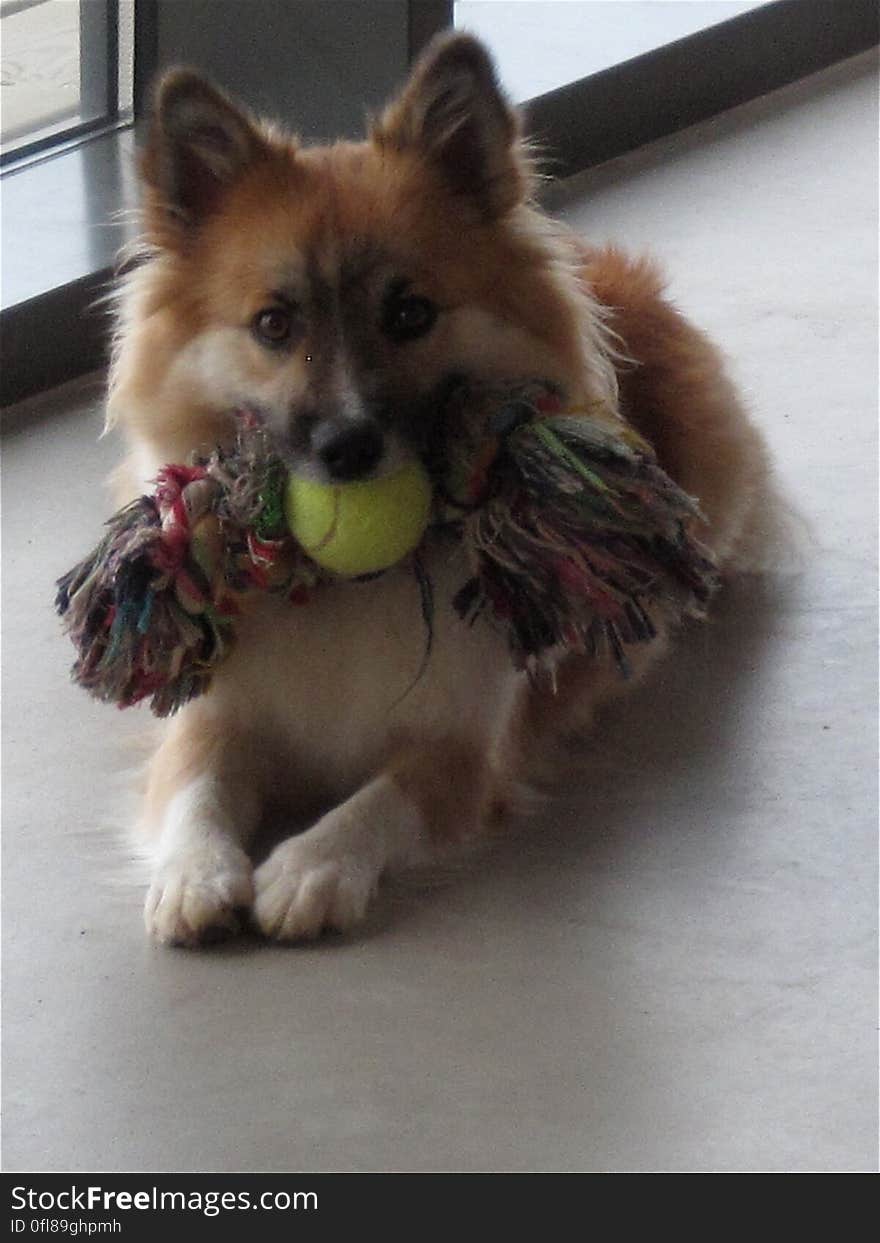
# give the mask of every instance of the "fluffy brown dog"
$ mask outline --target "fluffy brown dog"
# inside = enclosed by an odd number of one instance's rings
[[[767,459],[711,344],[666,301],[655,268],[610,249],[590,250],[543,216],[531,202],[533,172],[516,116],[502,96],[486,52],[470,37],[454,36],[433,45],[364,143],[308,148],[247,116],[191,71],[173,71],[161,82],[143,169],[145,196],[143,261],[123,283],[109,414],[130,442],[129,488],[139,492],[160,466],[229,437],[236,408],[258,408],[293,469],[321,479],[354,479],[387,472],[422,451],[439,394],[454,375],[483,381],[542,377],[558,385],[571,403],[600,402],[618,411],[652,441],[666,470],[701,502],[707,521],[702,535],[725,567],[747,565],[755,523],[766,501]],[[191,944],[233,927],[245,908],[268,937],[291,941],[359,922],[383,874],[431,859],[478,834],[531,753],[536,732],[582,725],[619,681],[601,659],[572,658],[561,668],[558,691],[537,690],[511,667],[504,640],[488,626],[464,627],[452,611],[451,594],[468,576],[463,563],[429,546],[426,554],[437,597],[434,650],[421,678],[424,638],[417,586],[404,570],[324,589],[303,609],[259,592],[247,602],[236,647],[208,693],[174,718],[152,763],[144,819],[154,846],[154,873],[146,907],[147,928],[162,941]],[[269,805],[300,816],[331,806],[311,828],[280,843],[255,872],[246,850]],[[665,644],[664,634],[638,656],[641,670]]]

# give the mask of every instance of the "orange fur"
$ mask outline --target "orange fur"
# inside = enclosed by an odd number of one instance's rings
[[[654,265],[608,249],[588,249],[542,215],[530,200],[530,170],[515,117],[502,98],[485,52],[465,35],[435,45],[365,143],[309,148],[257,124],[187,72],[172,73],[158,95],[157,118],[143,164],[146,187],[144,260],[123,282],[109,412],[130,442],[128,488],[137,488],[162,464],[229,436],[235,407],[255,403],[302,469],[311,469],[309,430],[326,418],[362,419],[381,409],[387,460],[417,452],[425,408],[448,375],[488,378],[544,377],[559,384],[572,402],[597,401],[617,409],[653,442],[666,469],[704,505],[707,539],[723,563],[736,558],[743,533],[768,492],[768,467],[762,441],[743,412],[715,347],[668,303]],[[254,919],[267,935],[289,940],[357,923],[382,873],[430,858],[439,843],[464,838],[496,811],[535,756],[542,737],[584,726],[600,703],[622,689],[615,672],[602,662],[571,658],[560,667],[558,690],[534,689],[512,670],[502,641],[487,627],[463,628],[449,602],[467,572],[460,551],[427,547],[438,601],[433,655],[420,679],[424,640],[416,585],[401,569],[372,582],[338,584],[298,611],[273,598],[251,598],[241,620],[238,643],[207,697],[180,712],[155,760],[146,811],[161,859],[148,900],[147,927],[163,940],[193,943],[233,923],[233,900],[250,902],[251,878],[242,848],[268,800],[300,810],[321,798],[336,804],[312,829],[280,845],[254,876]],[[382,300],[399,277],[438,311],[431,331],[402,345],[382,327]],[[255,316],[280,301],[292,327],[285,349],[272,351],[254,336]],[[666,645],[666,633],[635,657],[640,674]]]
[[[707,520],[704,532],[721,560],[729,558],[742,534],[746,512],[763,498],[769,483],[769,463],[763,438],[745,416],[716,346],[665,298],[664,281],[656,266],[647,259],[632,260],[612,247],[584,251],[583,276],[600,301],[611,310],[609,326],[619,335],[624,353],[634,364],[620,368],[620,410],[654,446],[664,467],[689,493],[698,496]]]
[[[426,747],[424,738],[395,747],[385,769],[403,793],[409,796],[419,809],[428,826],[431,837],[440,846],[465,842],[484,827],[491,815],[490,795],[498,792],[485,757],[459,734],[432,740]]]

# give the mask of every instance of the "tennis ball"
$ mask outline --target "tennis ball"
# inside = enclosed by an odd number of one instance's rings
[[[419,462],[413,461],[394,473],[376,479],[327,484],[290,475],[285,491],[285,514],[289,529],[306,552],[318,565],[340,576],[355,577],[386,569],[400,560],[417,546],[423,536],[430,514],[432,490],[426,471]]]

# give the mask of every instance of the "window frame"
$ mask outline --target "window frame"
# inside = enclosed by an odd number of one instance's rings
[[[119,97],[119,22],[120,0],[80,0],[80,114],[94,112],[91,119],[55,129],[0,153],[0,168],[4,171],[21,166],[37,157],[49,154],[90,137],[106,133],[125,123],[128,118],[123,116]],[[34,7],[44,0],[34,0],[26,7]]]
[[[783,87],[876,45],[880,39],[880,11],[873,0],[775,0],[525,102],[528,132],[551,150],[553,176],[566,177],[617,157]]]

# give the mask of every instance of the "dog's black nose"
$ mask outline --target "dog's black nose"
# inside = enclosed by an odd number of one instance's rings
[[[313,451],[333,479],[343,481],[354,480],[368,475],[381,459],[384,448],[384,440],[381,430],[372,422],[343,423],[328,421],[318,425],[313,432],[311,439]]]

